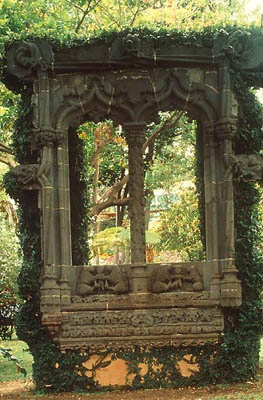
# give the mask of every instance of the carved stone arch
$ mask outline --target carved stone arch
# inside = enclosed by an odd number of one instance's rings
[[[101,73],[76,76],[74,84],[74,77],[63,78],[55,95],[60,98],[59,107],[54,114],[52,125],[59,129],[66,129],[73,122],[75,125],[77,119],[81,123],[88,120],[98,122],[106,118],[112,119],[115,124],[119,124],[142,121],[149,123],[157,120],[158,104],[151,78],[147,72],[143,71],[135,73],[131,71],[123,72]]]
[[[69,76],[58,81],[59,86],[55,95],[60,99],[58,108],[54,114],[52,125],[56,127],[56,129],[67,129],[72,124],[76,125],[76,120],[80,123],[90,120],[97,122],[107,117],[109,113],[109,106],[113,93],[113,87],[111,81],[104,79],[104,76],[96,75],[90,75],[80,74],[82,75]]]
[[[203,121],[212,121],[218,119],[218,113],[220,97],[218,88],[216,71],[205,71],[200,68],[172,68],[174,69],[157,70],[154,77],[156,84],[156,89],[159,111],[170,111],[176,109],[188,112],[193,119],[201,119]]]

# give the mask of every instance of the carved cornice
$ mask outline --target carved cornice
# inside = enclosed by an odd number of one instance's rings
[[[168,46],[164,42],[160,45],[159,39],[145,38],[140,38],[138,34],[129,34],[124,37],[120,35],[109,45],[100,41],[72,48],[55,51],[53,61],[52,47],[48,41],[38,40],[27,42],[22,42],[12,46],[7,53],[8,59],[8,72],[22,79],[29,77],[36,69],[52,69],[56,73],[62,73],[67,72],[71,73],[78,72],[84,73],[98,71],[107,71],[111,69],[120,70],[138,67],[156,68],[193,67],[218,67],[220,63],[232,62],[232,68],[236,66],[245,70],[262,71],[263,57],[263,34],[257,34],[251,35],[237,30],[228,34],[225,30],[219,34],[214,41],[213,49],[204,47],[181,47],[169,40]]]
[[[217,36],[216,40],[214,42],[214,46],[215,58],[220,62],[231,62],[231,67],[235,69],[235,68],[259,72],[263,72],[263,55],[263,36],[258,34],[250,35],[241,31],[242,30],[237,30],[228,34],[226,31],[221,32],[221,34]]]

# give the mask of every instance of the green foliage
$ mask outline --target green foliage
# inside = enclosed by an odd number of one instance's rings
[[[161,247],[168,250],[177,250],[180,256],[183,261],[194,261],[192,260],[200,261],[204,258],[202,241],[200,236],[199,223],[200,219],[199,214],[197,197],[195,192],[195,188],[191,185],[190,187],[185,187],[181,193],[178,193],[178,199],[167,212],[163,213],[160,219],[160,227],[159,231],[161,234]]]
[[[0,357],[1,355],[3,359],[6,359],[14,364],[16,368],[18,373],[22,373],[24,376],[25,377],[27,376],[27,372],[25,368],[21,366],[21,361],[16,358],[11,352],[11,349],[7,348],[0,347]]]
[[[26,370],[27,374],[26,377],[31,379],[32,375],[32,363],[33,361],[32,356],[28,350],[28,346],[24,342],[20,341],[13,335],[12,340],[8,341],[8,343],[5,341],[0,341],[0,348],[4,349],[8,346],[8,352],[14,357],[19,361],[19,366]],[[19,369],[17,369],[13,362],[8,361],[8,358],[4,358],[0,356],[0,370],[1,382],[4,382],[12,380],[24,379],[24,375],[20,373]]]
[[[9,222],[5,220],[4,216],[0,213],[0,308],[3,306],[14,305],[19,303],[17,280],[18,273],[20,269],[21,265],[21,254],[19,243],[17,236],[16,231],[13,225]]]
[[[72,251],[73,265],[83,265],[88,263],[90,256],[89,246],[88,243],[90,232],[89,228],[92,222],[89,211],[91,206],[90,193],[90,188],[92,181],[91,177],[88,156],[85,145],[87,143],[80,139],[75,129],[71,128],[69,131],[69,139],[70,157],[69,161],[70,165],[70,183],[71,191],[70,195],[71,207],[71,222],[72,244]]]

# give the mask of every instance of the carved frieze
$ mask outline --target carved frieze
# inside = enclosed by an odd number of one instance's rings
[[[205,333],[207,334],[200,333],[199,336],[190,334],[186,335],[179,334],[174,337],[168,337],[158,336],[157,338],[149,337],[136,337],[136,342],[129,338],[125,338],[121,337],[116,341],[106,338],[98,340],[98,338],[94,338],[87,341],[87,338],[55,338],[54,341],[56,341],[62,351],[75,349],[84,351],[88,348],[89,351],[109,350],[110,351],[124,348],[133,350],[135,345],[144,348],[149,349],[149,347],[157,347],[172,346],[176,348],[180,346],[186,347],[195,346],[204,346],[208,341],[210,345],[218,342],[219,337],[218,333]]]
[[[132,342],[135,346],[138,340],[144,339],[153,342],[161,337],[165,340],[174,340],[179,337],[186,336],[196,337],[197,341],[203,335],[211,335],[215,337],[223,330],[223,314],[215,307],[213,308],[178,308],[162,310],[161,309],[141,310],[127,310],[86,312],[70,313],[62,313],[62,326],[59,340],[64,341],[71,341],[77,339],[81,341],[85,339],[86,347],[91,342],[98,341],[98,347],[103,343],[106,347],[108,342],[113,343],[113,348],[119,345],[119,340],[126,342]]]
[[[127,279],[120,267],[116,265],[117,266],[98,266],[84,267],[81,271],[77,290],[78,294],[83,295],[99,294],[114,293],[128,293],[128,284]]]
[[[191,306],[211,303],[210,295],[210,291],[186,292],[174,292],[160,293],[140,294],[140,304],[149,303],[150,305],[155,304],[159,304],[166,305],[170,307],[176,304],[187,306]],[[97,295],[83,296],[75,295],[71,297],[72,307],[76,306],[89,305],[104,304],[108,303],[109,308],[111,304],[115,304],[119,306],[120,304],[124,305],[125,304],[136,303],[136,295],[131,294],[127,295],[121,295],[106,294],[102,295]],[[217,303],[214,300],[213,303]]]

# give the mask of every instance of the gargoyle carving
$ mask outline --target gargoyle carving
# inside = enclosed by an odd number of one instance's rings
[[[243,154],[237,155],[225,156],[225,163],[228,168],[227,172],[232,171],[236,177],[244,180],[253,181],[263,181],[263,156],[259,154]]]
[[[31,75],[34,70],[39,69],[43,70],[47,70],[52,63],[52,49],[51,45],[43,40],[39,40],[35,42],[22,42],[17,46],[11,47],[8,53],[8,71],[16,76],[20,79],[24,78]]]
[[[18,184],[25,187],[25,188],[30,186],[31,189],[36,189],[40,187],[39,181],[38,178],[39,165],[37,164],[33,164],[29,165],[20,165],[16,167],[12,170],[17,180]]]
[[[123,273],[119,266],[93,266],[89,267],[84,267],[81,272],[78,284],[78,287],[77,291],[79,295],[99,294],[112,293],[124,293],[128,292],[128,285]]]
[[[189,265],[175,266],[170,264],[168,265],[161,265],[158,269],[157,273],[152,283],[152,292],[156,293],[178,291],[198,291],[203,289],[201,277],[197,269],[194,265]]]
[[[136,35],[132,34],[128,34],[127,36],[123,38],[123,42],[124,50],[126,55],[138,56],[142,55],[140,52],[141,43],[139,37]]]
[[[253,35],[245,33],[239,30],[237,30],[229,34],[225,31],[221,32],[218,36],[215,41],[214,46],[215,57],[220,57],[224,59],[227,57],[232,63],[233,66],[247,70],[262,72],[263,58],[262,54],[263,46],[263,41],[261,35]]]

